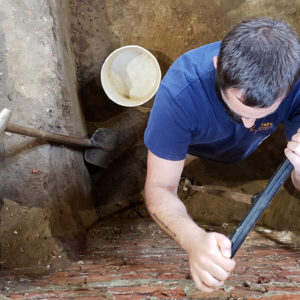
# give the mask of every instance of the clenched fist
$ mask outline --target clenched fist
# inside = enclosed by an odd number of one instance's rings
[[[293,165],[294,166],[294,170],[292,173],[292,180],[295,187],[299,190],[300,190],[300,127],[297,132],[292,136],[291,141],[288,142],[287,146],[284,151],[286,156]]]
[[[229,277],[230,273],[235,267],[235,261],[229,257],[231,257],[231,241],[225,236],[215,232],[207,232],[203,231],[197,238],[192,240],[188,250],[191,274],[197,288],[206,292],[210,292],[222,286],[225,280]]]

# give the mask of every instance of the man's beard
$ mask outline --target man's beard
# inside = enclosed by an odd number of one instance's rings
[[[219,84],[218,77],[216,74],[215,85],[215,89],[218,100],[220,101],[224,108],[226,112],[231,118],[233,121],[241,125],[244,125],[242,119],[242,117],[229,108],[229,107],[224,100],[222,96]]]

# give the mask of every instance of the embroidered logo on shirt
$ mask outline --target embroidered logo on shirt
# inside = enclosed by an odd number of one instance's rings
[[[259,126],[255,126],[258,124],[254,124],[249,130],[255,134],[256,133],[260,131],[264,131],[272,129],[274,125],[273,124],[272,122],[262,122]]]

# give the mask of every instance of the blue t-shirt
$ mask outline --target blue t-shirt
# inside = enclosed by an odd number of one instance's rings
[[[220,47],[220,42],[215,42],[190,51],[178,58],[170,68],[162,81],[156,96],[145,133],[144,140],[148,149],[157,156],[169,160],[181,160],[185,158],[187,153],[212,160],[224,162],[234,162],[244,159],[250,155],[265,138],[275,131],[279,123],[284,123],[288,141],[300,126],[300,81],[298,81],[292,90],[282,102],[276,112],[257,120],[251,128],[247,128],[233,121],[216,95],[215,84],[216,71],[213,65],[213,57],[218,55]]]

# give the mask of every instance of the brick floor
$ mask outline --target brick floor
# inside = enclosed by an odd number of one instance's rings
[[[120,300],[127,299],[149,299],[153,300],[166,298],[175,299],[250,299],[279,300],[300,299],[300,249],[291,246],[291,241],[286,238],[287,232],[278,232],[257,228],[253,231],[235,257],[237,264],[236,268],[229,279],[225,283],[223,288],[213,293],[203,293],[196,290],[189,274],[187,254],[173,241],[162,232],[158,228],[151,220],[118,220],[100,224],[90,232],[86,248],[80,256],[68,266],[57,270],[51,274],[35,280],[28,278],[14,278],[10,276],[4,283],[1,299],[25,299],[29,300],[40,299],[76,299],[81,300],[104,299]],[[222,231],[225,227],[219,228],[206,227],[210,230]]]

